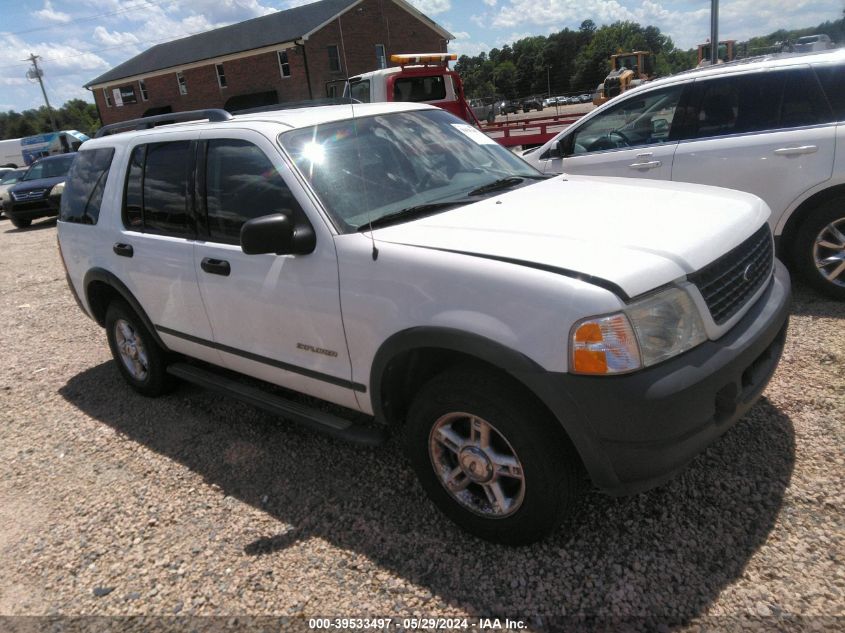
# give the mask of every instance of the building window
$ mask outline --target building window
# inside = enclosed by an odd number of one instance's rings
[[[149,97],[147,89],[144,80],[139,80],[139,89],[142,101],[147,101]]]
[[[288,55],[287,51],[278,51],[277,53],[281,76],[283,78],[291,77],[291,73]]]
[[[176,76],[179,89],[179,93],[182,95],[186,95],[188,91],[187,90],[186,80],[181,72],[176,72]]]
[[[386,53],[385,48],[383,44],[376,44],[375,47],[377,68],[382,69],[387,67]]]
[[[224,68],[222,64],[217,64],[215,67],[217,76],[218,84],[221,89],[227,87],[227,83],[224,71]]]
[[[107,88],[103,88],[103,93],[105,101],[107,107],[111,108],[112,106],[112,101]]]
[[[341,72],[341,67],[338,46],[332,45],[327,47],[328,52],[329,68],[330,72]]]

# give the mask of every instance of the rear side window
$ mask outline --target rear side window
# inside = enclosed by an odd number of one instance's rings
[[[184,236],[192,232],[188,216],[188,173],[191,162],[191,143],[187,140],[136,146],[131,156],[128,170],[124,202],[124,223],[128,228],[170,235]]]
[[[92,150],[81,151],[77,155],[70,170],[61,199],[60,220],[66,222],[70,222],[86,224],[97,224],[105,186],[114,154],[114,148],[100,148]]]
[[[235,244],[239,243],[241,226],[249,219],[288,210],[298,214],[301,210],[288,187],[269,159],[257,146],[245,141],[234,139],[209,140],[206,161],[206,202],[209,237],[212,241]]]
[[[693,103],[697,103],[697,119],[694,123],[695,137],[704,138],[806,126],[827,122],[831,118],[829,109],[816,79],[809,67],[728,77],[696,82]]]
[[[816,71],[829,103],[833,110],[835,120],[840,121],[845,121],[845,64],[839,64],[828,66],[820,66],[816,68]]]

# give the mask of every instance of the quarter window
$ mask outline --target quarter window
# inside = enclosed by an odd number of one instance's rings
[[[136,147],[131,156],[124,199],[124,223],[129,228],[144,231],[181,236],[189,234],[187,186],[187,176],[191,158],[189,141],[176,141]]]
[[[279,51],[277,52],[281,76],[282,78],[286,78],[291,76],[291,72],[288,55],[287,51]]]
[[[177,72],[176,75],[180,95],[187,95],[188,91],[186,81],[182,72]]]
[[[210,241],[238,244],[243,223],[250,219],[287,210],[297,214],[301,213],[301,209],[281,176],[266,155],[257,147],[249,142],[233,139],[222,139],[208,141],[206,164],[206,193],[205,197]]]
[[[331,45],[327,47],[328,52],[329,70],[332,72],[340,72],[341,68],[339,50],[337,45]]]
[[[100,148],[93,150],[86,150],[78,153],[69,172],[61,199],[60,221],[88,224],[96,224],[99,215],[103,194],[114,152],[114,148]]]
[[[662,90],[657,90],[624,100],[588,121],[574,133],[571,154],[578,155],[598,151],[618,149],[663,143],[670,141],[683,86],[673,86]]]

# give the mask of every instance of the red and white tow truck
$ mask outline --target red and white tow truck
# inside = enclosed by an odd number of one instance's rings
[[[449,62],[458,59],[455,53],[425,53],[421,54],[395,54],[390,56],[390,61],[400,65],[360,74],[349,78],[344,87],[344,96],[365,103],[399,101],[427,103],[444,109],[479,128],[503,146],[531,146],[543,144],[578,118],[581,114],[509,120],[503,123],[482,124],[474,114],[465,96],[462,82],[459,74],[448,67]]]

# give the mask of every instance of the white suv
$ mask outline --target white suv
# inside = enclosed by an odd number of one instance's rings
[[[587,174],[668,180],[714,185],[750,192],[760,196],[773,210],[769,221],[778,245],[778,253],[797,268],[813,286],[835,297],[845,299],[845,49],[819,54],[777,56],[757,61],[736,62],[683,73],[647,84],[624,94],[587,115],[541,147],[523,153],[523,158],[544,173]]]
[[[461,526],[483,537],[510,543],[528,542],[546,534],[571,507],[584,470],[599,489],[616,494],[641,490],[664,482],[731,426],[756,401],[778,363],[786,330],[790,293],[788,274],[774,256],[766,203],[748,194],[700,186],[615,179],[544,177],[480,132],[442,110],[419,104],[371,104],[303,109],[232,117],[223,111],[162,115],[161,119],[208,119],[98,137],[82,146],[64,190],[58,235],[71,289],[85,312],[105,329],[118,368],[128,383],[143,395],[161,395],[176,377],[214,388],[336,436],[370,444],[401,428],[409,460],[435,504]],[[314,407],[314,399],[340,406]]]

